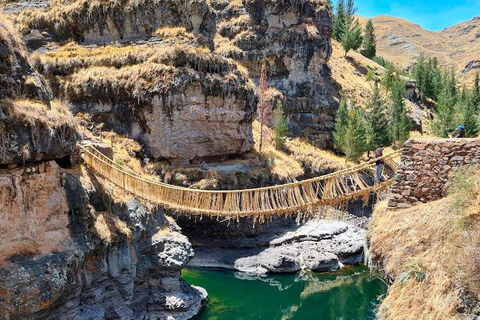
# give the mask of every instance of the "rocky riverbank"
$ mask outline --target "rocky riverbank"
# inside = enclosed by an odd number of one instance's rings
[[[189,236],[194,245],[195,257],[189,262],[188,267],[211,268],[221,268],[256,274],[275,273],[289,273],[307,269],[318,272],[333,271],[339,269],[345,264],[354,264],[362,261],[364,240],[366,235],[366,230],[351,223],[330,220],[315,220],[299,225],[290,219],[278,218],[273,222],[248,230],[248,221],[242,221],[238,224],[233,221],[229,226],[228,223],[215,222],[205,218],[197,222],[197,230],[206,230],[194,236],[186,219],[179,219],[179,224],[183,226],[183,232]],[[207,227],[206,223],[210,225],[217,223],[217,226]]]

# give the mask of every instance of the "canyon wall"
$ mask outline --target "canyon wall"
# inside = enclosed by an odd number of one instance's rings
[[[9,320],[80,319],[189,319],[197,313],[207,293],[201,288],[193,288],[180,278],[181,270],[193,256],[192,246],[186,237],[179,233],[179,228],[158,209],[147,208],[135,200],[114,198],[98,180],[80,167],[70,168],[77,143],[80,138],[75,121],[66,104],[52,99],[48,93],[52,91],[31,66],[18,34],[0,13],[0,54],[4,56],[0,63],[0,171],[0,318]]]
[[[35,66],[49,80],[55,96],[71,101],[74,113],[87,113],[95,124],[104,124],[104,128],[133,138],[143,144],[147,155],[156,158],[191,160],[197,158],[203,158],[241,154],[250,150],[253,145],[252,125],[257,105],[254,82],[258,85],[262,61],[266,61],[269,87],[267,99],[272,106],[282,108],[287,116],[292,134],[306,138],[322,147],[330,147],[337,104],[330,95],[335,91],[326,66],[333,50],[330,41],[332,17],[323,1],[213,1],[200,0],[183,2],[161,0],[149,2],[110,1],[94,2],[71,1],[68,7],[53,0],[49,0],[42,6],[33,8],[21,3],[9,3],[4,8],[22,29],[30,49],[42,53],[35,55]],[[51,46],[52,41],[68,42],[73,40],[76,45]]]
[[[211,1],[217,12],[217,33],[215,39],[215,52],[235,59],[247,67],[251,76],[258,86],[262,62],[265,62],[267,67],[267,81],[269,88],[266,98],[273,107],[281,107],[288,117],[292,134],[306,138],[321,147],[330,147],[336,112],[338,105],[330,94],[333,90],[329,71],[326,65],[332,54],[331,34],[332,30],[332,17],[324,1],[266,1],[248,0],[240,2]]]
[[[393,195],[389,202],[389,207],[394,208],[406,208],[416,205],[440,199],[446,195],[448,187],[448,178],[449,174],[459,167],[467,165],[477,165],[480,161],[480,139],[412,139],[405,144],[401,160],[401,166],[397,172],[392,190]]]

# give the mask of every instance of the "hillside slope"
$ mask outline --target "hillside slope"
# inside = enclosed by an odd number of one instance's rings
[[[371,259],[374,263],[382,265],[387,277],[392,280],[388,295],[379,308],[377,315],[378,319],[476,319],[480,312],[478,305],[479,289],[478,250],[480,242],[479,226],[480,198],[479,188],[480,176],[478,170],[471,168],[463,168],[449,178],[451,184],[446,198],[401,210],[388,209],[386,202],[377,205],[370,224]]]
[[[436,56],[444,67],[454,67],[460,80],[471,83],[476,73],[480,71],[480,57],[477,52],[480,52],[480,17],[461,23],[437,32],[426,30],[419,25],[407,20],[399,18],[381,15],[376,17],[372,18],[375,27],[375,31],[377,38],[377,54],[392,62],[408,68],[413,64],[418,56],[422,54],[429,56]],[[365,25],[369,18],[359,17],[360,22]]]

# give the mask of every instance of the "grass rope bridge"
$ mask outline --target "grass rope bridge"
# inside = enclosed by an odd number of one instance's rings
[[[85,164],[97,174],[129,193],[148,202],[159,205],[167,209],[189,214],[201,216],[205,215],[220,218],[227,218],[254,217],[261,223],[274,216],[286,216],[301,212],[313,212],[314,208],[324,206],[336,206],[343,205],[351,199],[357,199],[362,198],[367,201],[371,193],[384,190],[393,183],[393,178],[371,186],[367,183],[368,176],[373,176],[376,159],[326,175],[302,181],[260,188],[240,190],[200,190],[176,186],[148,179],[116,163],[111,159],[103,154],[92,145],[85,145],[81,147]],[[387,166],[396,171],[399,161],[401,149],[381,158]]]

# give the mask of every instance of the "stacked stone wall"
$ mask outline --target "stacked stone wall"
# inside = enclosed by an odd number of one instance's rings
[[[449,174],[456,169],[462,166],[469,165],[477,165],[480,161],[480,139],[412,139],[406,143],[402,154],[401,165],[397,173],[392,190],[393,194],[389,202],[389,207],[394,208],[407,208],[419,204],[437,200],[445,196],[447,192]]]

